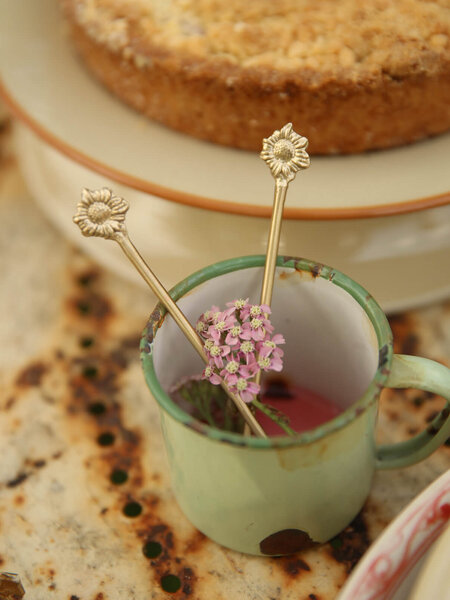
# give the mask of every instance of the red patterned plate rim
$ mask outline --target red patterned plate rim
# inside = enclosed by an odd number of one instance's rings
[[[337,600],[390,600],[409,572],[439,536],[448,522],[450,515],[450,472],[449,470],[431,484],[402,511],[371,546],[341,591]]]

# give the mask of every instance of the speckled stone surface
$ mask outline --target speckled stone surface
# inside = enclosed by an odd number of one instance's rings
[[[244,556],[217,546],[190,525],[176,504],[171,491],[156,407],[146,388],[140,368],[138,345],[140,333],[156,301],[151,294],[125,283],[102,270],[72,246],[41,215],[25,189],[8,144],[8,127],[4,125],[0,136],[0,457],[0,571],[18,573],[29,600],[162,600],[167,598],[209,600],[332,600],[368,546],[407,503],[450,466],[450,448],[444,447],[420,464],[406,469],[378,473],[364,510],[346,530],[331,543],[286,558],[266,559]],[[450,302],[398,315],[391,319],[397,351],[417,354],[448,363],[450,359]],[[442,399],[412,390],[383,392],[378,436],[385,441],[405,439],[423,426],[442,405]]]

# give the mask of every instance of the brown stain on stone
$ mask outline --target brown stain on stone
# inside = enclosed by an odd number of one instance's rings
[[[11,118],[8,116],[0,119],[0,139],[1,137],[0,142],[2,142],[4,137],[10,133],[12,128],[11,129],[12,122]]]
[[[192,536],[187,540],[185,545],[184,554],[188,554],[190,555],[199,551],[202,547],[207,541],[207,537],[203,533],[198,530],[195,530]]]
[[[34,387],[40,385],[43,377],[48,370],[47,365],[41,361],[37,361],[30,364],[21,371],[16,379],[16,385],[20,387]]]
[[[173,532],[171,531],[170,531],[166,533],[165,538],[165,547],[171,550],[174,546]]]
[[[97,326],[101,325],[105,326],[112,318],[114,313],[110,301],[102,295],[92,291],[87,291],[82,294],[77,294],[73,297],[69,299],[68,304],[69,311],[86,319],[96,322]]]
[[[409,334],[403,341],[401,352],[404,354],[417,354],[419,345],[419,339],[417,335],[413,333]]]
[[[54,354],[55,360],[60,361],[64,360],[65,358],[65,354],[63,350],[59,349],[55,349]]]
[[[25,502],[25,498],[23,495],[19,494],[20,495],[15,496],[13,500],[15,506],[22,506]]]
[[[292,577],[297,576],[300,572],[305,571],[311,571],[310,567],[305,561],[300,558],[296,557],[297,558],[286,558],[282,559],[281,564],[284,572]]]
[[[95,283],[100,279],[100,272],[97,268],[93,267],[88,267],[79,273],[75,275],[75,278],[77,285],[83,288],[87,288],[91,286]]]
[[[344,565],[347,573],[350,573],[370,545],[370,541],[365,520],[360,512],[349,526],[345,529],[328,544],[330,554],[337,562]]]
[[[394,339],[394,352],[405,354],[417,354],[420,341],[419,337],[415,330],[417,330],[417,324],[414,318],[411,314],[403,313],[389,317],[388,320],[392,330]]]
[[[168,525],[164,524],[166,523],[159,522],[152,524],[153,519],[149,519],[149,522],[145,523],[141,523],[141,527],[136,531],[137,535],[142,538],[147,538],[146,541],[161,541],[161,535],[168,530]]]
[[[178,576],[181,581],[181,591],[185,597],[189,597],[193,592],[193,587],[196,581],[196,577],[193,571],[190,567],[184,567],[178,572]]]
[[[15,162],[13,158],[10,154],[8,144],[10,136],[12,129],[12,121],[10,117],[6,117],[2,116],[0,119],[0,168],[6,172],[6,168],[11,165]]]
[[[385,410],[386,414],[390,421],[394,422],[398,422],[400,420],[400,416],[399,415],[396,411],[390,410]]]
[[[122,351],[127,352],[131,351],[135,355],[139,347],[141,337],[141,333],[137,333],[135,334],[131,334],[124,337],[120,340],[120,344],[119,346]]]
[[[87,403],[108,401],[108,408],[111,408],[113,400],[119,390],[119,383],[117,379],[119,375],[124,369],[108,356],[102,356],[97,354],[89,357],[75,357],[69,364],[69,371],[74,374],[69,375],[69,387],[72,392],[72,397],[75,402],[80,401],[82,410],[87,410]]]
[[[11,480],[6,483],[6,487],[11,488],[17,487],[18,486],[28,478],[29,474],[30,473],[20,472],[15,478]]]
[[[7,411],[11,409],[14,405],[16,401],[16,398],[14,397],[9,397],[5,404],[5,411]]]
[[[290,554],[310,548],[316,545],[307,532],[297,529],[285,529],[272,534],[263,539],[260,543],[260,550],[262,554],[276,556]]]
[[[113,434],[115,438],[114,447],[106,446],[103,461],[108,470],[104,472],[105,479],[109,478],[111,471],[115,469],[122,469],[128,472],[133,466],[133,483],[135,488],[142,484],[143,480],[141,469],[137,468],[139,464],[140,446],[141,441],[139,432],[132,430],[124,425],[121,406],[118,395],[122,376],[129,363],[132,354],[137,354],[137,347],[132,347],[130,340],[133,336],[128,335],[123,339],[117,340],[112,348],[104,351],[100,344],[95,353],[88,356],[82,351],[68,361],[70,399],[66,409],[72,417],[84,416],[98,431],[97,437],[102,432],[107,431]]]

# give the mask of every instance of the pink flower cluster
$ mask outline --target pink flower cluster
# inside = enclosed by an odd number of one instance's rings
[[[272,370],[281,372],[283,351],[277,346],[286,342],[281,334],[272,335],[274,329],[269,320],[270,306],[249,304],[248,300],[240,299],[226,304],[227,308],[223,312],[216,305],[201,315],[196,325],[197,332],[203,339],[208,360],[208,364],[203,372],[202,377],[217,385],[224,381],[232,392],[238,394],[247,403],[252,402],[260,390],[260,386],[252,381],[258,372]]]

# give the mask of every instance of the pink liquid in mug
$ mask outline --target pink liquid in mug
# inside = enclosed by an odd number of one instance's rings
[[[300,386],[289,386],[278,380],[269,386],[262,394],[262,402],[276,408],[289,418],[289,426],[298,433],[310,430],[336,417],[343,410],[327,398]],[[287,435],[274,421],[257,410],[257,419],[268,436]]]

